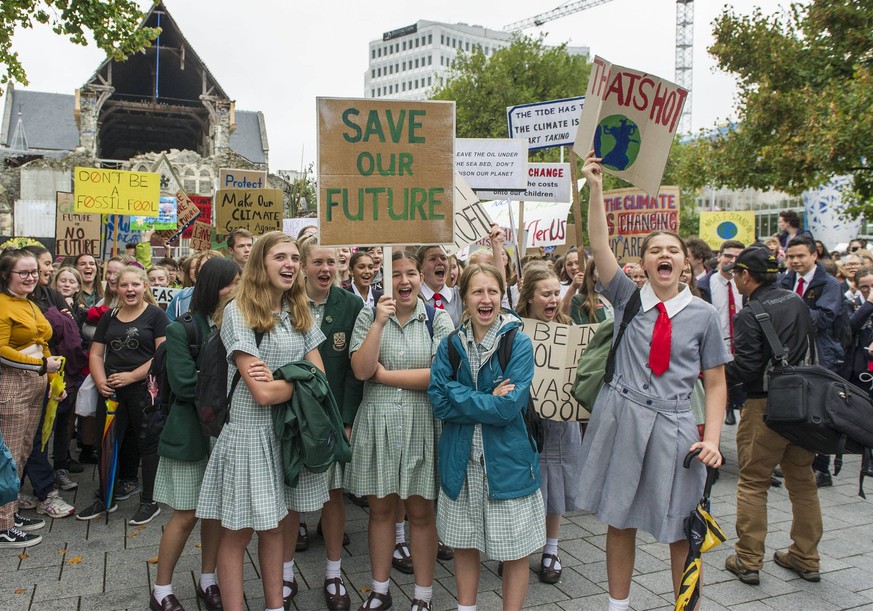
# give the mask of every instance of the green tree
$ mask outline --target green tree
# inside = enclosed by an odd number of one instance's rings
[[[835,175],[851,175],[854,179],[855,212],[873,212],[873,115],[870,111],[873,106],[873,3],[856,0],[813,0],[805,4],[795,3],[781,15],[764,16],[759,9],[750,16],[738,16],[728,7],[714,22],[715,43],[709,49],[722,69],[737,76],[739,124],[723,136],[699,140],[689,147],[684,173],[690,187],[712,184],[734,188],[778,189],[794,194],[822,185]]]
[[[32,28],[36,24],[49,25],[56,34],[66,36],[74,43],[84,46],[89,45],[89,33],[95,44],[111,58],[119,61],[138,51],[155,39],[160,32],[160,28],[139,28],[143,16],[134,0],[3,0],[0,12],[0,62],[5,68],[5,72],[0,73],[0,86],[12,81],[27,85],[28,81],[24,66],[17,52],[13,50],[13,37],[17,28]]]

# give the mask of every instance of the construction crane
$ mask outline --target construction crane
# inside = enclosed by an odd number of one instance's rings
[[[675,80],[677,84],[689,91],[680,119],[678,132],[685,134],[691,132],[691,99],[693,68],[693,32],[694,10],[693,0],[676,0],[675,74]],[[574,13],[608,3],[613,0],[579,0],[575,2],[568,2],[551,10],[526,19],[509,24],[502,29],[507,32],[517,32],[528,28],[541,26],[546,23]]]

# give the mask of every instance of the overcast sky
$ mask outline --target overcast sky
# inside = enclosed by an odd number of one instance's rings
[[[301,2],[206,0],[170,0],[165,4],[192,46],[239,109],[264,112],[269,140],[270,170],[297,169],[317,158],[315,97],[362,97],[369,41],[381,39],[382,33],[415,23],[419,19],[484,26],[495,29],[554,8],[559,2],[452,0],[413,2],[402,0]],[[676,6],[674,0],[614,0],[525,31],[547,33],[547,43],[590,47],[592,53],[611,61],[673,80]],[[14,43],[31,81],[27,89],[71,94],[87,80],[104,58],[96,48],[75,46],[44,27],[17,32]],[[706,49],[712,42],[712,20],[723,10],[720,1],[698,0],[695,4],[692,126],[695,130],[735,117],[735,85],[731,77],[718,71]],[[758,5],[766,15],[781,11],[787,2],[776,0],[732,0],[733,11],[747,15]],[[144,11],[151,4],[139,0]],[[519,105],[539,100],[518,100]]]

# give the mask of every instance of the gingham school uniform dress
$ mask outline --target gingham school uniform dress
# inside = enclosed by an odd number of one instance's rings
[[[302,470],[296,490],[285,486],[278,440],[273,430],[272,408],[257,405],[245,383],[241,380],[233,395],[228,423],[224,427],[212,451],[204,477],[197,508],[198,518],[220,520],[223,527],[233,530],[252,528],[259,531],[275,528],[290,508],[299,511],[313,511],[321,508],[328,498],[325,474],[312,474]],[[233,353],[239,351],[259,357],[272,370],[292,361],[300,360],[324,340],[324,336],[316,324],[303,334],[294,330],[287,305],[280,314],[275,314],[276,324],[273,330],[263,336],[260,347],[256,343],[255,336],[232,300],[225,310],[220,335],[228,353],[228,389],[236,370]]]
[[[581,450],[582,440],[581,429],[577,421],[567,422],[543,419],[544,435],[543,451],[540,455],[541,489],[546,515],[557,515],[580,510],[575,501],[578,491],[579,474],[583,463]]]
[[[207,456],[199,460],[193,461],[185,461],[161,457],[158,466],[153,497],[155,501],[166,504],[175,510],[188,511],[196,509],[203,480],[209,458]],[[214,438],[210,438],[210,446],[214,445]]]
[[[325,473],[326,483],[328,490],[342,489],[344,485],[345,464],[337,461],[334,461]],[[324,315],[326,301],[319,304],[317,304],[309,298],[308,304],[313,317],[315,327],[320,328]]]
[[[545,517],[543,499],[540,491],[520,498],[496,500],[490,498],[484,463],[483,442],[481,425],[475,425],[465,481],[457,499],[452,501],[441,488],[437,505],[437,530],[443,543],[450,547],[460,549],[477,549],[492,560],[509,561],[524,557],[543,547],[545,543]],[[489,329],[481,343],[475,344],[472,328],[467,330],[467,352],[474,384],[477,384],[479,371],[483,364],[483,355],[492,350],[498,338],[498,334],[505,321],[504,315],[499,318]]]
[[[415,495],[432,500],[437,496],[438,480],[436,462],[438,428],[426,390],[416,391],[397,388],[367,381],[364,387],[362,402],[354,421],[351,439],[352,459],[346,467],[346,488],[355,496],[372,495],[380,498],[397,493],[402,500]],[[415,311],[402,327],[393,315],[383,329],[378,361],[388,370],[429,368],[441,340],[449,335],[454,329],[450,316],[446,312],[437,310],[433,325],[433,339],[427,328],[425,304],[419,299]],[[374,320],[373,308],[365,307],[358,316],[352,336],[350,352],[355,352],[361,347]]]
[[[693,459],[690,470],[683,468],[683,461],[691,445],[699,441],[697,426],[691,410],[691,395],[700,371],[721,365],[730,360],[723,339],[717,312],[713,306],[691,295],[687,287],[671,300],[664,302],[672,323],[670,369],[656,377],[648,367],[649,348],[658,311],[655,306],[658,300],[648,282],[641,290],[641,309],[628,327],[616,354],[614,380],[599,393],[582,445],[583,466],[579,483],[578,506],[596,514],[598,519],[616,528],[635,528],[648,532],[659,542],[669,543],[684,539],[683,522],[701,498],[705,477],[705,466]],[[607,287],[596,287],[615,307],[615,319],[619,321],[636,285],[619,271]]]

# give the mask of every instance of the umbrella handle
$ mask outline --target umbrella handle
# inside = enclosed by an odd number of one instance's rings
[[[712,487],[718,474],[718,469],[706,466],[707,475],[705,483],[703,496],[705,498],[709,498]],[[683,465],[686,469],[690,468],[691,462],[693,459],[701,453],[701,449],[699,448],[689,452],[685,457],[683,461]]]

